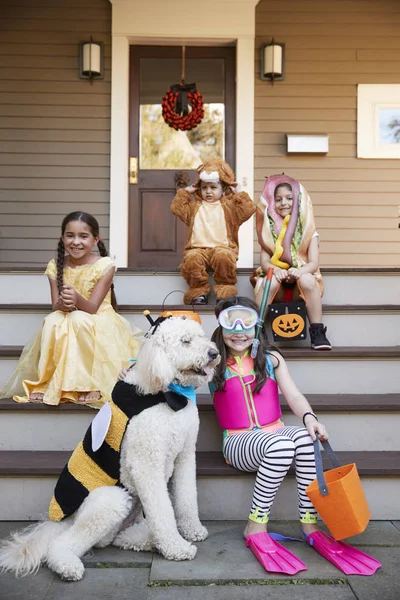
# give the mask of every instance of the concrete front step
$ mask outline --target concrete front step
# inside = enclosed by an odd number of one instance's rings
[[[375,305],[339,306],[325,305],[323,319],[325,324],[328,328],[328,336],[332,346],[390,346],[395,345],[399,342],[400,320],[400,305],[395,305],[373,306]],[[47,304],[27,304],[21,305],[1,304],[0,309],[0,337],[3,345],[25,345],[40,329],[46,315],[50,313],[51,307]],[[143,315],[143,305],[121,305],[119,311],[129,322],[145,331],[148,329],[148,321]],[[200,315],[205,332],[210,338],[217,324],[214,314],[214,305],[205,307],[196,307],[196,311]],[[290,345],[310,347],[309,334],[304,342],[288,342],[280,346]],[[156,315],[162,312],[162,305],[148,306],[152,314]],[[170,306],[166,305],[166,309],[188,310],[185,306]],[[268,328],[269,339],[273,340],[270,328]]]
[[[309,395],[308,399],[319,418],[328,428],[332,445],[336,451],[400,451],[400,394],[391,395]],[[55,407],[32,403],[17,403],[10,399],[2,399],[0,403],[0,450],[72,451],[82,438],[96,412],[87,407],[70,404],[65,404]],[[222,442],[221,431],[209,396],[203,395],[198,398],[200,418],[200,429],[197,445],[198,451],[220,451]],[[291,411],[281,397],[284,424],[301,426],[301,422]],[[385,436],[377,435],[377,424],[379,420],[379,431],[385,431]]]
[[[324,302],[331,305],[346,304],[400,304],[400,294],[399,269],[322,269],[325,287]],[[118,301],[122,304],[160,304],[167,295],[174,290],[186,290],[187,286],[178,272],[144,272],[125,269],[121,269],[117,271],[115,283]],[[9,304],[25,303],[29,289],[29,301],[35,303],[49,303],[49,286],[47,278],[43,276],[44,268],[27,271],[12,271],[6,270],[0,271],[0,289],[2,289],[2,302]],[[252,270],[248,269],[238,269],[238,294],[253,297],[253,289],[248,280]],[[180,294],[175,294],[169,298],[177,302]]]
[[[0,452],[0,477],[2,494],[0,496],[0,514],[3,520],[37,520],[46,515],[49,503],[57,478],[69,456],[69,452]],[[238,519],[242,520],[248,512],[254,481],[254,474],[244,474],[225,464],[221,452],[200,452],[197,456],[197,465],[199,500],[201,518],[217,520]],[[400,510],[398,499],[400,492],[400,452],[345,452],[337,454],[341,464],[356,462],[363,484],[373,519],[388,519],[395,520],[400,518]],[[296,500],[295,481],[290,475],[284,482],[274,506],[273,519],[296,519]]]
[[[382,394],[398,393],[400,386],[400,346],[392,347],[334,347],[330,352],[319,352],[306,348],[285,348],[282,352],[288,363],[292,377],[301,391],[305,394],[357,394],[361,393]],[[0,346],[0,382],[5,382],[17,366],[17,360],[22,350],[22,346]],[[200,388],[199,393],[207,393],[207,389]]]

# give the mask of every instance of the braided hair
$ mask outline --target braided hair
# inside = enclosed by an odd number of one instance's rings
[[[57,286],[59,294],[61,294],[63,285],[63,273],[65,257],[65,249],[62,237],[64,235],[66,227],[70,222],[77,221],[81,221],[88,225],[92,234],[95,238],[99,236],[99,225],[97,220],[91,214],[81,211],[76,211],[69,214],[63,219],[61,227],[61,236],[58,243],[57,248],[56,264],[57,268]],[[97,246],[101,257],[109,256],[103,240],[99,239]],[[111,303],[115,311],[118,309],[113,282],[111,285]]]
[[[269,345],[268,338],[264,326],[260,332],[260,343],[254,363],[254,367],[256,378],[256,383],[255,392],[259,392],[264,385],[267,378],[266,363],[266,354],[272,349],[279,351],[276,347]],[[223,390],[225,383],[225,374],[228,355],[224,341],[222,328],[220,325],[214,332],[211,339],[216,344],[222,359],[216,369],[213,381],[217,390]],[[246,297],[236,296],[219,301],[215,308],[215,314],[217,318],[222,311],[227,308],[238,305],[251,308],[258,313],[258,306],[254,301]]]

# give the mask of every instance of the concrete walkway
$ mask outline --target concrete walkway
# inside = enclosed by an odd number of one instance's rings
[[[298,542],[288,542],[286,546],[308,565],[308,570],[293,577],[266,573],[250,551],[246,548],[242,536],[243,524],[238,522],[206,522],[210,536],[204,543],[198,543],[198,554],[192,562],[169,562],[157,554],[125,551],[114,548],[95,550],[85,557],[86,572],[82,581],[74,583],[63,582],[46,568],[42,568],[37,575],[18,580],[8,574],[0,575],[0,600],[6,600],[177,600],[342,600],[400,600],[400,521],[371,522],[366,533],[348,541],[361,548],[382,562],[383,566],[373,577],[347,577],[305,544]],[[273,522],[269,530],[292,536],[299,536],[298,522]],[[11,530],[15,530],[26,524],[2,522],[0,526],[0,539],[6,537]]]

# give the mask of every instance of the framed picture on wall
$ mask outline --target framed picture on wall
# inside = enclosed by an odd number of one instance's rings
[[[376,158],[391,159],[400,158],[400,84],[358,84],[357,139],[357,158]]]

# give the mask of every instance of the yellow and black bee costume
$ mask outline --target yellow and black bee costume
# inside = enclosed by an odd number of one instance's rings
[[[98,450],[92,451],[92,425],[90,425],[83,439],[74,451],[59,478],[49,508],[49,516],[51,521],[59,521],[73,514],[80,506],[90,492],[99,487],[104,486],[122,485],[119,480],[120,472],[120,454],[121,446],[126,429],[130,419],[143,411],[165,401],[175,412],[184,408],[189,401],[186,397],[173,391],[151,395],[139,395],[135,386],[119,381],[114,388],[110,404],[112,416],[110,425],[104,441]]]

